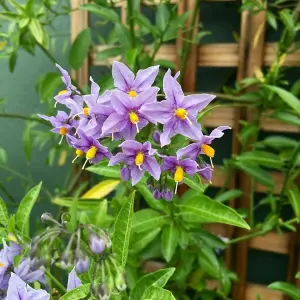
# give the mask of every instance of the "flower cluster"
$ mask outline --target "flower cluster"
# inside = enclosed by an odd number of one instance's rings
[[[136,75],[125,65],[119,62],[114,62],[112,68],[112,74],[114,81],[114,89],[105,91],[100,96],[100,88],[91,77],[91,93],[83,96],[76,87],[71,83],[71,79],[67,72],[58,65],[61,72],[65,88],[54,97],[57,103],[64,105],[68,112],[58,111],[56,117],[39,116],[48,121],[55,127],[51,130],[61,136],[60,144],[65,137],[68,144],[75,149],[75,157],[73,161],[81,157],[85,157],[84,168],[88,162],[94,164],[107,158],[109,166],[121,164],[121,176],[123,180],[131,180],[133,185],[137,184],[147,172],[150,176],[150,186],[156,198],[163,198],[168,201],[172,199],[171,189],[162,173],[173,176],[175,183],[175,194],[177,191],[177,187],[184,179],[185,174],[192,175],[196,173],[210,181],[212,174],[214,150],[210,145],[214,139],[223,136],[223,131],[231,128],[227,126],[221,126],[213,130],[210,135],[203,135],[200,125],[197,120],[198,113],[202,111],[216,96],[208,94],[197,94],[185,96],[180,85],[177,80],[179,72],[173,77],[169,69],[163,77],[163,95],[166,100],[158,101],[160,96],[158,87],[153,86],[159,71],[159,65],[138,71]],[[170,153],[171,139],[176,135],[180,135],[192,143],[181,149],[175,149],[174,153]],[[119,146],[121,150],[111,149],[112,141],[120,141]],[[211,165],[204,162],[201,153],[209,157]]]

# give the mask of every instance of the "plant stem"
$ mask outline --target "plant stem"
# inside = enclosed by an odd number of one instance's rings
[[[44,54],[48,57],[50,61],[54,63],[54,64],[58,62],[57,61],[54,57],[42,44],[38,43],[37,44]],[[75,79],[70,76],[71,78],[71,80],[77,88],[80,93],[83,94],[84,94],[83,90],[78,86],[78,84]]]
[[[56,286],[61,292],[65,294],[67,291],[63,285],[53,276],[49,270],[45,269],[45,272],[46,274]]]
[[[191,42],[185,42],[183,45],[183,55],[182,62],[180,70],[182,75],[180,80],[181,82],[185,74],[186,70],[188,57],[191,49]],[[194,6],[192,18],[190,28],[187,39],[190,41],[192,40],[194,32],[194,29],[198,14],[200,7],[200,0],[196,0],[198,1],[195,1],[195,6]]]
[[[47,126],[51,127],[50,123],[47,122],[42,119],[35,117],[31,117],[24,115],[18,114],[4,113],[0,113],[0,118],[11,118],[20,119],[28,121],[32,121],[40,123]]]

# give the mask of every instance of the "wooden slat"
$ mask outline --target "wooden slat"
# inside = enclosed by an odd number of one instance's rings
[[[88,3],[88,0],[72,0],[71,3],[72,9],[73,11],[71,15],[71,40],[74,41],[75,39],[82,30],[86,29],[89,25],[89,18],[88,11],[78,9],[82,4]],[[72,70],[72,75],[76,80],[80,87],[82,87],[88,83],[89,75],[89,58],[84,61],[84,62],[82,66],[79,70],[73,71]]]
[[[217,43],[215,44],[211,44],[199,45],[197,48],[197,67],[235,67],[239,66],[240,60],[238,53],[239,53],[239,45],[234,43],[227,43],[221,44]],[[163,45],[160,49],[157,54],[156,59],[167,59],[175,63],[176,61],[176,47],[173,45]],[[274,62],[276,45],[275,43],[267,43],[264,48],[263,65],[270,66]],[[286,66],[300,66],[300,49],[298,51],[288,55],[283,65]],[[107,61],[97,61],[95,58],[95,52],[93,56],[94,57],[93,64],[98,66],[110,64],[118,58],[116,57]],[[96,46],[95,51],[96,52],[100,51],[108,47],[106,46]]]
[[[277,291],[272,291],[274,290],[269,289],[265,286],[257,284],[248,284],[246,285],[245,294],[245,298],[244,296],[243,300],[257,300],[256,295],[259,294],[263,300],[283,300],[284,298],[283,294]],[[238,300],[242,300],[242,297],[241,299]]]

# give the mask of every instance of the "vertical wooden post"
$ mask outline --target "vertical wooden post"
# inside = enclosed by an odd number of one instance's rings
[[[245,12],[245,18],[249,18],[247,22],[248,24],[248,37],[247,41],[248,51],[248,55],[244,56],[246,69],[245,74],[240,74],[248,77],[253,76],[263,65],[265,26],[266,15],[265,10],[255,15],[252,14],[248,16]],[[235,246],[235,251],[236,255],[235,270],[237,273],[239,280],[238,284],[234,285],[233,292],[233,299],[238,300],[245,299],[245,293],[247,282],[247,272],[248,250],[248,241],[244,241]],[[250,200],[249,196],[251,192],[251,178],[242,173],[239,175],[239,188],[244,192],[240,203],[240,207],[250,210]],[[254,117],[254,111],[247,109],[242,113],[245,117],[246,121],[252,122]],[[236,231],[239,236],[247,233],[243,230],[240,229]]]
[[[71,15],[71,41],[73,42],[80,32],[85,29],[88,28],[89,24],[89,18],[88,11],[82,10],[75,10]],[[88,84],[89,78],[89,58],[85,60],[85,61],[80,69],[75,71],[73,69],[72,74],[72,75],[76,80],[78,84],[81,88],[85,85]],[[72,9],[76,9],[81,5],[88,3],[88,0],[72,0],[71,5]]]

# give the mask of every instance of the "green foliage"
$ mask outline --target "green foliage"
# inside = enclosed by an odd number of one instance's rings
[[[0,224],[4,225],[3,226],[7,225],[8,221],[8,213],[6,205],[2,198],[0,196]]]
[[[294,300],[299,300],[300,298],[300,289],[297,288],[293,285],[289,283],[283,282],[274,282],[268,286],[268,288],[279,291],[289,296]]]

